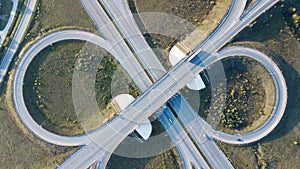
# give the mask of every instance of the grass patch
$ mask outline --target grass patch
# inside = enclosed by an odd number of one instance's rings
[[[272,77],[268,73],[266,69],[259,63],[251,59],[242,57],[243,58],[235,58],[225,59],[223,62],[227,78],[227,92],[226,105],[225,105],[222,117],[221,128],[228,132],[233,133],[232,129],[233,130],[237,130],[241,133],[248,132],[257,128],[263,124],[272,112],[272,108],[275,104],[275,88],[274,83]]]
[[[55,168],[58,164],[62,163],[65,159],[75,151],[76,151],[77,147],[61,147],[46,143],[38,139],[30,133],[20,120],[14,108],[13,102],[11,97],[12,95],[12,74],[8,74],[10,75],[7,86],[2,88],[6,91],[0,95],[0,118],[2,122],[0,127],[1,131],[1,136],[0,140],[1,144],[1,151],[0,155],[1,159],[1,166],[5,168],[50,168]]]
[[[43,142],[38,140],[33,137],[23,133],[23,132],[16,123],[16,120],[12,117],[12,113],[10,111],[7,106],[6,99],[5,101],[2,96],[0,100],[1,103],[0,112],[1,128],[0,126],[1,134],[0,140],[1,144],[0,161],[1,167],[6,168],[49,168],[54,168],[73,152],[77,149],[75,148],[70,148],[54,146]]]
[[[64,27],[72,27],[83,28],[91,31],[95,31],[97,30],[93,22],[88,15],[82,6],[80,1],[74,0],[54,0],[56,1],[48,0],[40,0],[36,10],[34,14],[34,18],[28,30],[29,30],[25,38],[26,42],[30,41],[39,36],[54,29],[58,29]]]
[[[0,19],[0,30],[3,30],[5,27],[9,19],[10,15],[13,5],[14,4],[10,1],[2,1],[2,11]]]
[[[275,100],[275,95],[274,93],[275,89],[272,77],[268,74],[266,69],[259,63],[251,59],[244,57],[235,57],[221,60],[224,68],[226,81],[226,86],[222,83],[213,87],[209,83],[206,89],[199,91],[200,101],[198,102],[199,108],[194,108],[202,118],[206,119],[210,124],[218,124],[218,129],[224,131],[231,133],[239,132],[240,133],[248,132],[257,128],[263,124],[272,112],[272,108],[270,111],[270,107],[274,106]],[[209,71],[214,71],[215,66],[211,66]],[[219,67],[216,67],[215,71],[218,72]]]
[[[94,45],[86,44],[84,48],[79,52],[78,56],[77,65],[74,69],[79,70],[83,73],[83,77],[79,77],[84,83],[92,86],[92,91],[87,92],[95,94],[96,100],[98,104],[100,112],[87,112],[85,108],[84,108],[82,113],[78,114],[78,117],[80,117],[80,122],[84,125],[84,129],[90,131],[99,127],[108,122],[116,116],[121,110],[113,98],[121,94],[131,94],[134,98],[138,97],[140,93],[133,82],[115,58],[105,51]],[[96,76],[93,75],[93,70]]]
[[[34,119],[45,128],[56,133],[67,135],[75,135],[83,133],[83,129],[79,123],[74,110],[72,100],[72,75],[75,62],[77,58],[75,57],[85,43],[81,42],[73,42],[63,42],[56,44],[47,48],[37,55],[29,67],[25,77],[25,84],[23,89],[26,106]]]
[[[204,18],[202,17],[207,15],[211,9],[214,3],[214,1],[210,0],[206,0],[200,1],[192,0],[188,1],[182,0],[163,0],[165,1],[155,0],[150,1],[144,0],[138,0],[134,1],[138,12],[154,12],[171,14],[179,17],[187,19],[190,22],[194,22],[192,23],[196,24]]]

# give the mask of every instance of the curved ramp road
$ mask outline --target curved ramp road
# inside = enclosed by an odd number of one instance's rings
[[[58,145],[69,146],[86,145],[83,147],[60,166],[60,168],[65,168],[74,167],[74,161],[76,161],[76,166],[84,168],[89,166],[92,163],[97,160],[101,160],[101,167],[106,164],[109,158],[110,154],[97,145],[93,143],[87,135],[77,136],[63,136],[51,133],[44,129],[40,126],[33,120],[26,107],[25,103],[23,99],[23,89],[22,91],[24,77],[27,69],[31,62],[37,54],[48,46],[54,43],[65,40],[81,40],[90,42],[96,44],[109,50],[109,46],[105,46],[110,43],[93,34],[88,32],[77,30],[65,30],[52,33],[39,40],[32,46],[27,50],[25,54],[20,61],[20,63],[16,70],[15,78],[13,88],[14,94],[15,106],[20,117],[23,122],[27,127],[30,131],[42,139],[50,143]],[[200,154],[195,150],[197,150],[192,143],[191,141],[187,136],[184,140],[189,143],[189,148],[181,142],[179,147],[189,153],[183,154],[190,157],[188,158],[193,160],[194,165],[200,165],[195,162],[201,162],[201,166],[205,167],[207,165]],[[196,155],[190,156],[191,151],[192,150],[196,151]],[[175,138],[180,137],[173,134],[171,138]],[[180,126],[176,125],[178,129],[176,130],[180,130]],[[82,158],[82,154],[85,157],[90,157],[88,158]],[[187,135],[182,135],[181,138]],[[172,129],[171,132],[175,133]]]
[[[154,84],[145,92],[131,104],[123,111],[121,116],[115,118],[116,123],[110,124],[109,128],[106,126],[102,127],[98,132],[99,136],[94,138],[99,145],[110,149],[116,146],[114,145],[120,142],[118,140],[123,138],[131,132],[138,125],[131,123],[127,122],[121,119],[131,119],[131,121],[141,122],[148,118],[150,115],[158,109],[182,87],[189,81],[197,74],[205,68],[203,67],[214,63],[214,60],[208,58],[213,57],[210,51],[200,51],[202,50],[194,52],[189,58],[185,59],[180,62]],[[261,3],[249,13],[251,17],[244,17],[238,24],[234,26],[235,28],[231,29],[228,34],[222,35],[221,40],[215,47],[220,48],[223,44],[227,42],[236,34],[256,18],[265,10],[271,7],[274,3],[274,1],[270,1]],[[200,57],[204,56],[204,63],[197,60]],[[110,137],[105,139],[106,140],[99,138],[105,138],[106,133],[110,133]],[[155,91],[160,91],[162,90],[166,92],[159,94]],[[148,100],[152,100],[150,107]],[[187,61],[192,59],[192,63]],[[196,58],[195,61],[191,58]],[[214,48],[210,50],[214,50]]]
[[[243,134],[238,134],[234,135],[225,133],[218,131],[214,132],[212,136],[213,137],[223,142],[231,144],[246,144],[254,142],[259,140],[267,135],[277,126],[281,119],[284,114],[287,102],[287,88],[284,77],[281,71],[275,62],[270,58],[264,54],[256,50],[244,47],[231,47],[223,50],[219,52],[219,59],[221,59],[232,56],[245,56],[254,59],[259,62],[268,70],[272,77],[274,81],[276,88],[276,100],[273,112],[268,119],[262,126],[255,130],[251,132]]]
[[[60,31],[52,33],[43,38],[39,40],[33,45],[28,49],[20,61],[15,73],[15,78],[13,82],[13,96],[15,107],[22,121],[30,131],[40,138],[50,143],[58,145],[67,146],[74,146],[83,145],[91,141],[86,135],[78,136],[72,136],[68,137],[66,136],[62,136],[49,132],[41,127],[40,125],[36,123],[29,113],[26,107],[23,96],[23,83],[26,71],[31,62],[36,55],[45,48],[53,43],[65,40],[78,40],[87,41],[93,43],[102,47],[109,50],[109,46],[106,44],[110,44],[98,36],[94,34],[85,31],[75,30],[63,30],[65,31]]]

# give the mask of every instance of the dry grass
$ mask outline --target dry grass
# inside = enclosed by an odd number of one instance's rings
[[[88,30],[92,31],[96,31],[96,28],[92,20],[91,20],[79,1],[77,0],[40,0],[35,13],[35,16],[31,24],[30,30],[25,38],[26,41],[30,41],[39,36],[54,29],[58,29],[62,27],[70,27],[70,26]]]
[[[15,111],[12,99],[12,87],[11,89],[13,71],[11,73],[9,79],[7,83],[7,87],[3,87],[7,92],[1,94],[0,101],[0,116],[1,124],[0,128],[1,132],[0,143],[1,143],[0,162],[2,168],[55,168],[57,164],[61,163],[65,159],[73,152],[77,149],[75,148],[71,148],[54,146],[44,142],[38,139],[30,132],[27,129],[23,124]]]

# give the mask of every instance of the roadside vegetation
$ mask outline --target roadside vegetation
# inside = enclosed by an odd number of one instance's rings
[[[299,100],[300,100],[299,94],[300,90],[299,84],[300,74],[300,63],[299,56],[300,46],[298,36],[299,28],[296,27],[295,20],[295,13],[299,16],[300,6],[300,2],[286,0],[279,3],[269,11],[264,14],[255,22],[238,35],[233,41],[235,45],[243,45],[258,49],[272,58],[280,67],[285,77],[288,88],[288,102],[285,114],[278,127],[266,137],[259,141],[250,145],[238,146],[229,145],[219,142],[218,142],[223,150],[231,160],[236,168],[259,168],[263,169],[274,168],[299,168],[300,164],[299,154],[300,154],[299,140],[300,132]]]
[[[2,1],[2,11],[0,19],[0,30],[3,30],[5,27],[7,23],[10,16],[10,13],[12,9],[13,5],[14,4],[10,1]]]
[[[50,31],[69,27],[85,29],[91,31],[96,31],[96,28],[92,20],[91,20],[79,1],[75,0],[54,0],[56,1],[48,0],[39,0],[36,10],[34,14],[34,18],[28,30],[29,30],[25,38],[25,43],[29,42],[42,35]]]
[[[260,73],[256,74],[252,73],[257,71],[258,63],[250,59],[242,58],[231,58],[223,61],[227,82],[227,86],[226,101],[224,107],[223,113],[221,116],[221,123],[222,127],[239,130],[251,125],[255,121],[263,114],[263,109],[265,106],[264,102],[265,98],[265,90],[262,84],[262,76],[266,71],[262,67]],[[253,70],[254,67],[257,70]]]
[[[26,106],[34,119],[45,128],[56,133],[66,135],[77,135],[83,133],[83,130],[76,116],[72,101],[72,77],[73,69],[76,59],[76,55],[85,43],[81,42],[77,42],[73,43],[69,42],[62,42],[59,44],[54,44],[38,54],[30,65],[25,77],[25,84],[23,89]]]
[[[205,18],[203,16],[207,15],[215,3],[215,0],[201,0],[203,1],[191,0],[187,1],[183,0],[168,0],[164,1],[156,0],[149,1],[145,0],[136,0],[134,2],[139,13],[140,12],[154,12],[171,14],[179,17],[187,19],[190,22],[194,22],[192,23],[196,24]],[[132,1],[134,0],[129,0]]]
[[[285,12],[283,12],[283,14],[286,18],[288,26],[290,30],[291,31],[292,31],[296,39],[300,42],[300,9],[300,5],[299,3],[295,3],[291,4],[287,3],[288,4],[282,4],[281,8],[285,8]]]
[[[140,93],[133,82],[121,66],[116,59],[107,52],[101,48],[92,44],[87,43],[81,51],[74,56],[77,58],[76,65],[74,70],[78,70],[83,73],[84,77],[79,77],[81,82],[83,81],[83,84],[87,84],[92,86],[92,91],[88,91],[85,93],[95,94],[96,100],[98,104],[100,112],[90,112],[88,113],[84,108],[82,113],[76,115],[81,118],[79,120],[84,127],[84,131],[90,131],[100,127],[108,122],[113,119],[116,115],[122,111],[119,107],[117,103],[114,99],[117,96],[121,94],[131,94],[134,98],[138,97]],[[88,88],[83,90],[89,90]],[[93,74],[96,73],[96,76]]]
[[[1,94],[0,103],[0,116],[1,124],[0,131],[1,129],[0,146],[1,149],[0,154],[0,159],[1,168],[40,168],[51,169],[56,167],[56,164],[59,164],[73,152],[78,148],[65,147],[61,147],[52,145],[39,140],[26,130],[22,123],[17,119],[18,117],[14,115],[12,105],[8,102],[12,102],[4,97],[8,97],[9,93]]]

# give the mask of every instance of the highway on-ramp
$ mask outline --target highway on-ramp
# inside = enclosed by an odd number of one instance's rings
[[[269,57],[262,53],[254,49],[249,48],[245,47],[230,47],[222,50],[216,55],[214,57],[210,57],[211,62],[216,62],[216,61],[230,57],[239,56],[243,56],[251,58],[257,61],[263,65],[268,71],[272,75],[276,89],[276,102],[273,113],[267,121],[260,127],[254,131],[243,134],[229,134],[219,131],[217,131],[208,124],[202,119],[198,116],[196,112],[192,113],[186,113],[194,111],[191,107],[187,106],[186,101],[181,95],[177,95],[169,101],[172,106],[178,115],[179,119],[183,121],[184,124],[193,124],[189,130],[191,134],[198,144],[203,152],[206,156],[211,156],[207,159],[213,159],[217,164],[221,158],[216,158],[218,153],[218,152],[213,150],[216,149],[213,139],[214,138],[223,142],[231,144],[246,144],[254,142],[264,137],[268,134],[277,126],[285,111],[287,100],[287,89],[286,85],[285,80],[281,72],[276,63],[273,62]],[[204,141],[208,138],[211,141]],[[215,148],[209,148],[214,146]]]
[[[106,9],[115,23],[119,28],[123,35],[129,42],[131,46],[137,54],[139,59],[144,65],[149,74],[151,75],[152,79],[157,80],[165,71],[163,67],[160,63],[155,55],[145,41],[143,37],[135,23],[128,5],[124,0],[110,1],[104,0],[100,0],[102,4]],[[197,144],[206,157],[213,167],[218,168],[227,166],[227,168],[232,168],[232,166],[226,157],[209,136],[206,137],[207,129],[208,129],[206,123],[203,124],[203,120],[198,117],[198,116],[181,95],[179,94],[180,100],[172,99],[171,105],[174,110],[178,113],[180,118],[187,129],[191,134],[194,140],[196,140]],[[246,1],[236,1],[234,0],[228,12],[228,13],[218,27],[200,46],[209,40],[217,37],[230,29],[240,18],[244,10],[243,10],[246,4]],[[159,72],[153,72],[153,70],[163,70]],[[183,104],[180,108],[177,106]],[[145,51],[152,51],[150,52],[144,52]],[[188,117],[193,117],[192,119]],[[143,53],[139,52],[143,51]],[[202,122],[202,124],[198,122]]]
[[[89,142],[90,140],[87,135],[77,136],[62,136],[55,134],[51,133],[44,129],[38,124],[35,121],[31,116],[26,107],[23,96],[23,82],[25,77],[26,71],[29,66],[31,62],[37,54],[48,46],[56,42],[67,40],[78,40],[87,41],[95,44],[104,48],[109,49],[108,42],[96,35],[85,31],[75,30],[63,30],[65,31],[60,31],[52,33],[39,40],[32,45],[26,52],[20,61],[19,65],[17,66],[15,74],[15,78],[13,82],[13,97],[16,110],[20,118],[27,128],[33,133],[37,136],[46,141],[53,144],[65,146],[74,146],[83,145]]]
[[[193,135],[201,135],[205,136],[206,133],[209,137],[213,137],[221,141],[232,144],[246,144],[254,142],[264,137],[274,129],[274,128],[279,122],[283,114],[286,103],[286,88],[284,78],[282,74],[277,65],[269,61],[265,66],[269,68],[271,64],[275,70],[271,69],[270,68],[270,72],[275,72],[277,73],[272,73],[277,89],[277,93],[281,94],[279,97],[277,94],[277,111],[274,111],[268,121],[262,126],[258,129],[250,133],[244,134],[239,134],[233,135],[221,132],[214,129],[202,119],[194,113],[189,113],[194,110],[184,102],[186,102],[183,97],[179,95],[168,102],[171,104],[181,120],[182,120],[184,124],[194,124],[187,130]],[[260,6],[266,6],[277,2],[265,1],[257,1],[254,5],[243,14],[241,18],[228,15],[229,16],[224,18],[230,20],[230,22],[224,22],[219,26],[218,31],[222,30],[223,34],[227,34],[230,29],[233,25],[229,23],[234,21],[235,24],[242,21],[237,20],[237,18],[242,19],[253,10],[257,13]],[[217,35],[223,35],[219,33],[214,33],[206,39],[203,43],[199,45],[198,49],[202,50],[211,47],[211,48],[216,47],[212,44],[217,44],[219,40]],[[228,57],[228,53],[235,55],[241,54],[241,48],[234,48],[229,50],[225,50],[218,53],[221,57]],[[262,57],[263,54],[258,51],[248,49],[248,54],[245,56],[251,57],[250,54],[258,57],[256,58],[267,58],[266,56]],[[206,130],[204,131],[201,130],[197,131],[198,127]],[[196,140],[197,140],[197,137],[192,137]],[[239,5],[231,5],[234,6],[241,6]],[[205,145],[204,149],[208,147]],[[177,107],[181,104],[180,108]],[[275,77],[273,76],[277,76],[277,80]],[[240,14],[242,12],[237,12]],[[265,11],[265,9],[261,11]],[[204,49],[199,48],[201,47]],[[242,140],[244,141],[237,141]],[[236,54],[233,53],[236,52]]]
[[[64,30],[62,31],[55,32],[48,35],[34,43],[26,52],[20,61],[20,63],[16,69],[15,78],[13,86],[14,90],[13,89],[14,94],[15,104],[16,109],[21,119],[28,129],[36,135],[47,142],[52,143],[57,145],[70,146],[84,145],[90,142],[90,138],[86,135],[78,136],[63,136],[51,133],[44,129],[32,119],[26,107],[25,103],[23,99],[23,90],[22,92],[23,85],[23,81],[25,76],[26,70],[33,59],[39,52],[48,46],[59,41],[68,40],[72,39],[75,40],[81,40],[90,42],[102,47],[109,51],[112,42],[109,42],[99,37],[94,34],[83,31],[75,30]],[[89,148],[84,153],[91,152],[97,148],[92,144],[93,145],[85,146],[78,152],[81,152],[87,147]],[[101,154],[100,152],[97,154],[101,156],[103,152],[107,156],[108,154],[103,150]],[[78,160],[78,164],[82,165]],[[120,61],[122,59],[116,58]],[[98,152],[100,150],[97,147]],[[76,157],[76,155],[73,156]]]
[[[253,59],[257,61],[263,65],[269,72],[273,79],[276,90],[276,100],[272,114],[270,116],[266,122],[256,130],[243,134],[229,134],[219,131],[213,132],[211,136],[223,142],[231,144],[246,144],[254,142],[259,140],[264,137],[272,131],[279,123],[284,114],[287,102],[287,88],[284,77],[280,69],[274,61],[266,55],[256,50],[244,47],[231,47],[223,50],[219,52],[219,59],[221,59],[232,56],[245,56]]]

